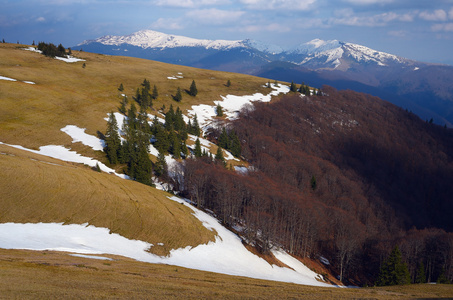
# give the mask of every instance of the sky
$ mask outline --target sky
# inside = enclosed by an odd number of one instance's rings
[[[74,46],[88,39],[93,39],[106,35],[127,35],[143,29],[149,29],[166,33],[201,39],[213,39],[240,40],[248,38],[285,47],[293,47],[317,38],[325,40],[337,40],[359,44],[378,50],[408,58],[426,62],[453,64],[453,0],[129,0],[0,0],[0,39],[4,39],[8,42],[30,44],[34,41],[50,42],[68,47]]]

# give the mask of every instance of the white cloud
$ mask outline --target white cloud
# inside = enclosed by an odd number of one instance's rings
[[[195,7],[194,2],[191,0],[156,0],[155,3],[156,5],[161,6],[182,7],[187,8]]]
[[[453,20],[453,7],[452,7],[449,12],[448,15],[450,20]]]
[[[293,29],[290,27],[288,27],[280,24],[274,23],[270,24],[264,25],[251,25],[243,26],[237,29],[238,31],[245,32],[252,32],[250,33],[257,32],[278,32],[280,33],[285,32],[289,32]]]
[[[194,20],[198,23],[203,24],[211,24],[215,25],[228,24],[235,22],[243,16],[245,12],[243,11],[234,11],[222,10],[214,8],[210,9],[204,9],[189,11],[186,16]]]
[[[445,24],[436,24],[431,27],[432,31],[439,32],[453,32],[453,23],[447,23]]]
[[[389,12],[372,16],[354,16],[349,10],[345,10],[342,16],[338,10],[337,16],[341,16],[339,18],[331,18],[329,21],[330,24],[335,25],[361,26],[371,27],[375,27],[384,26],[393,21],[408,22],[413,21],[413,15],[409,13],[407,14],[401,15],[394,12]]]
[[[35,20],[38,22],[44,22],[47,20],[43,17],[39,17]]]
[[[185,27],[181,24],[181,20],[180,19],[172,18],[160,18],[152,24],[151,25],[150,27],[154,29],[164,29],[179,30],[184,28]]]
[[[229,2],[230,1],[218,0],[155,0],[154,3],[155,4],[159,6],[181,7],[184,8],[194,8],[202,6],[217,5],[222,4],[228,4]]]
[[[447,19],[447,14],[444,10],[440,9],[438,10],[433,11],[435,12],[430,12],[424,11],[419,14],[419,17],[424,20],[429,21],[446,21]]]
[[[365,5],[376,4],[391,3],[395,1],[393,0],[345,0],[346,2],[357,5]]]
[[[307,10],[311,9],[313,5],[318,1],[316,0],[240,0],[241,3],[246,5],[249,9],[266,10],[280,9],[289,10]]]

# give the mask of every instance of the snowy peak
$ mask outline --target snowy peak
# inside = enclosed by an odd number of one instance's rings
[[[387,66],[393,63],[408,64],[409,60],[404,59],[394,55],[371,49],[367,47],[351,43],[347,43],[336,40],[331,40],[327,41],[316,39],[309,42],[302,44],[291,50],[286,52],[288,56],[292,58],[292,62],[301,65],[318,68],[331,68],[336,69],[343,65],[345,61],[349,61],[348,65],[352,62],[358,64],[375,64],[379,66]]]
[[[326,41],[319,39],[314,39],[314,40],[301,44],[298,46],[286,52],[288,52],[294,54],[312,54],[319,53],[335,49],[341,47],[342,43],[336,40],[332,40]]]
[[[78,46],[89,44],[95,42],[107,45],[111,45],[118,46],[122,44],[127,44],[140,47],[145,49],[150,48],[160,48],[164,49],[167,48],[190,47],[202,47],[208,49],[226,49],[238,47],[242,46],[241,41],[213,40],[204,40],[175,35],[171,35],[151,30],[142,30],[126,36],[113,36],[109,35],[93,40],[88,40],[83,42]]]
[[[386,66],[390,63],[406,63],[409,61],[398,56],[379,51],[371,49],[367,47],[355,44],[349,43],[344,43],[343,47],[350,57],[354,59],[359,62],[363,61],[366,62],[374,62],[381,66]]]
[[[352,65],[387,66],[398,64],[406,66],[411,65],[411,61],[386,53],[368,48],[360,45],[333,40],[327,40],[315,39],[290,49],[284,49],[280,46],[249,39],[241,40],[216,40],[198,39],[182,36],[167,34],[151,30],[142,30],[129,35],[119,36],[107,35],[94,40],[88,40],[78,45],[96,49],[96,44],[112,47],[111,52],[129,51],[128,46],[137,46],[142,53],[136,51],[133,53],[139,53],[139,57],[151,59],[157,59],[144,53],[149,50],[159,50],[159,59],[165,62],[201,66],[193,61],[193,55],[187,58],[186,50],[174,51],[169,54],[162,50],[168,49],[189,48],[200,48],[197,58],[199,59],[212,54],[212,49],[220,52],[235,49],[246,49],[251,57],[263,64],[273,61],[286,61],[313,69],[327,69],[348,70]],[[235,62],[236,57],[228,57],[231,66],[235,64],[243,65],[243,62],[239,63]],[[209,61],[206,68],[213,68],[216,62]],[[227,53],[222,54],[226,57]]]

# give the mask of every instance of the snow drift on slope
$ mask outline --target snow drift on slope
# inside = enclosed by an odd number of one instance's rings
[[[18,224],[12,223],[0,224],[0,248],[11,249],[48,250],[62,251],[86,254],[109,254],[123,256],[150,263],[161,263],[194,269],[238,276],[318,286],[332,286],[316,280],[317,274],[308,269],[301,263],[282,251],[275,251],[278,257],[292,269],[271,265],[263,259],[249,252],[243,245],[239,237],[222,226],[216,219],[186,203],[181,198],[173,197],[171,199],[187,205],[194,211],[194,215],[209,229],[214,229],[217,233],[216,241],[194,247],[181,248],[172,250],[168,257],[161,257],[150,253],[146,251],[152,244],[141,241],[127,239],[117,234],[110,234],[108,229],[84,225],[42,224]]]

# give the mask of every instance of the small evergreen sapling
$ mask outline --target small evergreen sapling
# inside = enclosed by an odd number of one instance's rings
[[[180,88],[178,86],[176,94],[174,97],[174,100],[178,102],[181,102],[182,98],[182,96]]]
[[[191,85],[190,87],[189,94],[194,97],[197,95],[198,91],[194,80],[193,80]]]
[[[222,117],[223,115],[223,110],[222,106],[219,105],[221,104],[217,104],[216,109],[216,114],[218,117]]]

